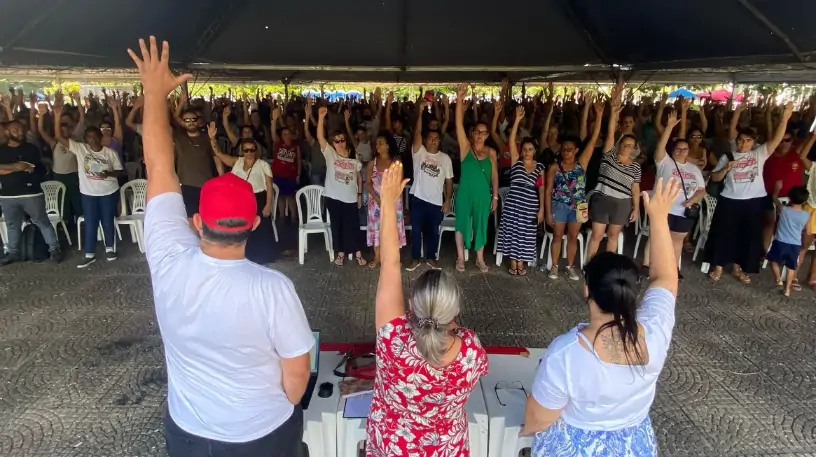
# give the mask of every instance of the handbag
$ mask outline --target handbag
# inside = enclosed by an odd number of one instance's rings
[[[334,375],[341,378],[349,377],[368,380],[373,380],[376,375],[376,357],[374,353],[375,349],[373,344],[361,344],[359,345],[354,345],[343,357],[340,362],[333,371]],[[340,371],[342,366],[345,371]]]
[[[718,198],[724,187],[725,177],[728,173],[728,171],[721,181],[716,182],[710,179],[706,185],[705,189],[707,194]],[[729,161],[733,161],[734,159],[733,152],[732,154],[730,151],[725,153],[725,154]]]
[[[567,187],[569,191],[572,203],[575,208],[576,219],[578,223],[584,224],[589,220],[588,213],[588,206],[587,202],[583,201],[579,202],[575,200],[574,195],[568,180],[567,183]],[[558,161],[558,166],[560,171],[564,175],[566,181],[566,173],[563,168],[561,163]]]
[[[697,219],[700,214],[700,204],[694,202],[694,204],[684,209],[684,217],[691,219]],[[679,168],[677,162],[672,159],[674,163],[680,177],[684,196],[687,202],[689,199],[686,190],[684,181],[681,170]]]

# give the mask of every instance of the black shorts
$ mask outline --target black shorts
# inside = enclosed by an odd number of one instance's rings
[[[692,229],[694,227],[695,219],[686,218],[686,217],[669,214],[668,217],[668,225],[671,232],[680,233],[689,233]]]
[[[798,262],[801,246],[782,242],[775,239],[766,255],[766,259],[771,262],[781,265],[789,269],[794,270],[798,269]]]
[[[766,197],[764,197],[764,206],[763,210],[766,212],[775,212],[776,210],[773,198],[771,195],[766,195]]]
[[[199,212],[199,207],[201,188],[197,187],[182,185],[181,188],[181,192],[188,218],[190,218],[195,214]]]
[[[594,193],[590,198],[588,206],[589,219],[594,223],[620,226],[624,226],[628,224],[630,220],[632,209],[632,202],[631,198],[620,199],[608,196],[598,193]]]

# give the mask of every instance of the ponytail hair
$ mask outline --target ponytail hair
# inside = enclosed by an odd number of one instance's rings
[[[450,324],[459,313],[460,307],[460,295],[459,288],[450,274],[440,270],[428,270],[417,279],[411,292],[411,307],[410,320],[417,349],[421,356],[432,365],[438,366],[442,364],[442,359],[450,348],[447,338],[450,332]]]
[[[645,360],[638,344],[639,336],[639,328],[636,315],[639,302],[638,268],[633,259],[616,253],[605,252],[595,255],[586,266],[584,270],[589,299],[593,300],[601,311],[613,315],[613,320],[601,326],[596,333],[595,340],[604,329],[611,328],[617,332],[622,341],[624,354],[629,365],[644,365]]]

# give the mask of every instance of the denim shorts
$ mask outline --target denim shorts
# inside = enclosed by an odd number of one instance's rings
[[[551,203],[551,207],[554,221],[557,223],[573,223],[577,222],[576,212],[574,208],[571,206],[562,202],[552,201]]]

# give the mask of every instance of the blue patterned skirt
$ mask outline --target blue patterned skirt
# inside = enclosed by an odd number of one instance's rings
[[[614,431],[597,431],[580,429],[567,424],[561,418],[547,429],[536,434],[533,441],[532,452],[532,457],[656,457],[658,453],[656,439],[649,416],[638,425],[620,430]]]

